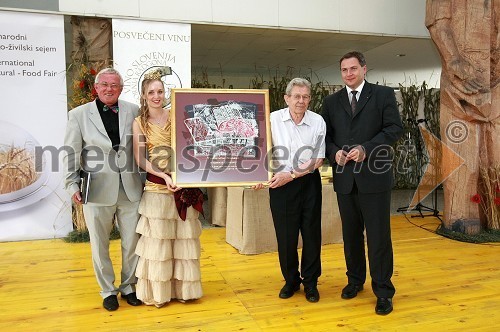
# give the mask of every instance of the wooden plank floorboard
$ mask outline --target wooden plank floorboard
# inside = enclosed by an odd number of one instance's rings
[[[277,295],[283,284],[276,253],[253,255],[241,255],[225,241],[225,228],[204,229],[201,239],[202,245],[201,267],[204,295],[202,299],[184,304],[175,301],[161,308],[142,306],[133,308],[120,299],[120,309],[114,313],[103,310],[91,264],[89,244],[68,244],[59,239],[51,240],[0,243],[0,289],[2,296],[0,303],[0,330],[5,331],[150,331],[163,330],[202,331],[402,331],[496,331],[500,325],[500,246],[496,244],[477,245],[450,240],[432,233],[440,223],[436,218],[408,218],[393,216],[391,221],[395,259],[394,281],[397,291],[394,301],[394,312],[385,317],[374,314],[375,299],[368,281],[364,289],[355,299],[341,300],[340,293],[346,282],[342,243],[322,246],[322,274],[318,286],[321,296],[320,303],[311,304],[305,300],[303,288],[288,300],[279,299]],[[111,254],[118,277],[120,268],[120,241],[111,241]]]

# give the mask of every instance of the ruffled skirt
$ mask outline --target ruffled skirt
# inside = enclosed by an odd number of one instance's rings
[[[141,236],[136,248],[136,253],[139,257],[136,273],[138,280],[136,287],[137,297],[142,300],[145,304],[159,307],[169,302],[174,298],[182,301],[196,299],[202,296],[200,265],[200,243],[199,239],[202,229],[198,217],[200,213],[191,207],[188,208],[186,220],[184,221],[178,216],[173,194],[165,194],[145,191],[142,197],[139,208],[141,216],[136,230]]]

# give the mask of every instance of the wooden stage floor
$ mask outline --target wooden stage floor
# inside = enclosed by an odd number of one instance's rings
[[[379,316],[374,313],[375,299],[368,282],[364,290],[353,300],[340,299],[340,293],[346,281],[342,244],[324,245],[322,252],[323,273],[319,281],[320,302],[312,304],[305,301],[303,289],[287,300],[278,299],[278,293],[283,284],[276,253],[244,256],[225,242],[225,228],[204,229],[202,237],[202,280],[205,295],[202,299],[184,304],[174,301],[159,309],[147,306],[131,307],[121,300],[119,311],[112,312],[104,311],[91,265],[89,244],[68,244],[59,239],[34,241],[0,243],[0,331],[137,331],[160,330],[207,331],[484,331],[496,331],[500,325],[500,244],[470,244],[447,239],[433,233],[440,222],[434,218],[412,218],[410,223],[402,216],[393,216],[392,221],[395,267],[393,281],[397,289],[393,313],[387,316]],[[119,271],[119,241],[112,241],[112,257],[115,264],[115,270]]]

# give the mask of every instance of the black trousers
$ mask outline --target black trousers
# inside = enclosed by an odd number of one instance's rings
[[[316,287],[318,278],[321,274],[321,262],[320,258],[321,246],[321,222],[322,188],[320,173],[316,170],[315,172],[298,178],[279,188],[269,190],[270,196],[270,205],[277,239],[279,259],[281,270],[286,283],[295,285],[301,282],[307,287]],[[300,273],[297,247],[298,243],[299,231],[301,235],[303,243]]]
[[[368,255],[372,289],[376,297],[392,297],[395,293],[395,288],[391,281],[393,270],[393,252],[391,239],[390,218],[390,212],[391,190],[379,193],[360,193],[355,183],[351,194],[337,194],[337,199],[342,222],[342,227],[344,246],[344,253],[346,262],[348,282],[352,284],[360,285],[365,283],[366,277],[366,266],[364,232],[366,228]]]

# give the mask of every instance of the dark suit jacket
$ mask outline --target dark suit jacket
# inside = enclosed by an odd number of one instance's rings
[[[363,193],[375,193],[390,190],[393,185],[392,161],[393,157],[392,145],[398,140],[403,133],[402,125],[393,89],[383,86],[376,85],[365,82],[364,86],[358,101],[356,111],[352,115],[346,88],[326,97],[323,104],[323,117],[326,123],[326,155],[332,165],[335,191],[344,194],[350,193],[355,180],[359,191]],[[366,158],[361,164],[350,161],[343,167],[336,164],[335,155],[340,148],[348,151],[356,145],[362,145],[366,153]]]

